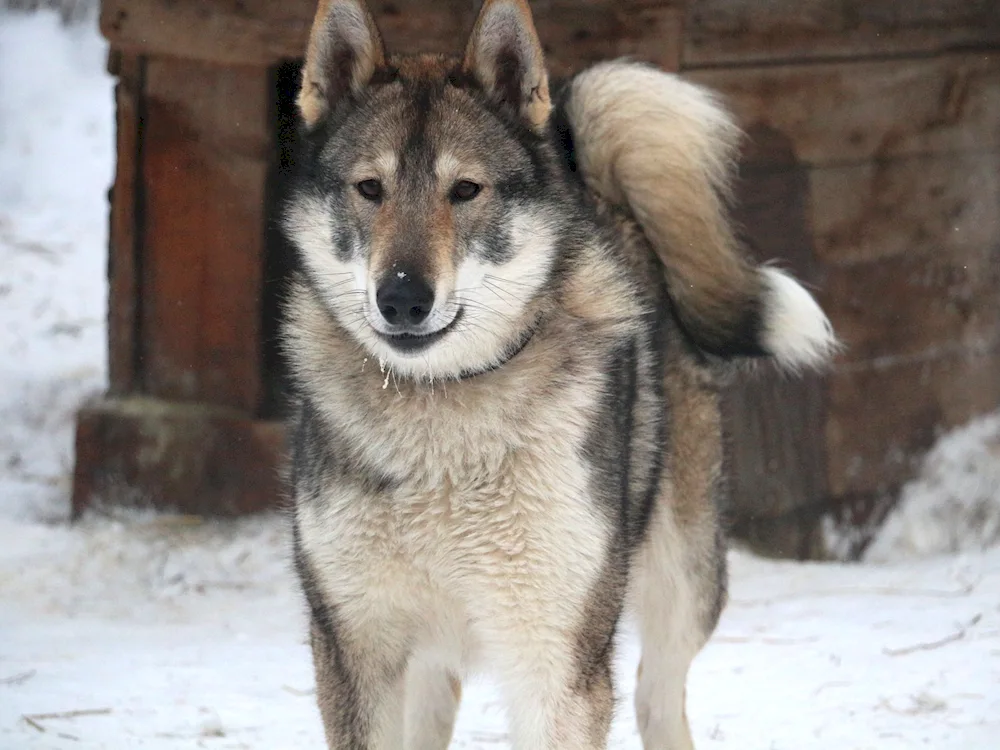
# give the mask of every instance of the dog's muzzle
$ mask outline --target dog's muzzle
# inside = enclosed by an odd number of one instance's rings
[[[447,334],[456,324],[462,316],[461,308],[447,326],[435,331],[426,331],[424,325],[434,308],[435,298],[434,290],[421,275],[406,269],[395,268],[383,277],[376,290],[375,302],[387,330],[378,332],[381,337],[400,353],[412,353],[424,350]]]

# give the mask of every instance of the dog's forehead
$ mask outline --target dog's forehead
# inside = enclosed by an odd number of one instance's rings
[[[346,127],[338,134],[337,163],[392,163],[406,172],[441,172],[436,163],[443,158],[452,164],[474,163],[487,172],[504,172],[521,164],[526,157],[519,143],[481,101],[462,85],[453,85],[452,81],[461,71],[455,58],[427,55],[403,58],[382,73],[363,106],[350,117]]]
[[[364,110],[358,112],[352,123],[339,136],[331,154],[331,160],[349,170],[352,163],[376,167],[382,174],[413,177],[436,172],[436,163],[443,158],[452,161],[481,161],[481,129],[476,127],[475,114],[449,105],[447,96],[439,89],[430,93],[418,91],[412,87],[394,84],[371,99]]]

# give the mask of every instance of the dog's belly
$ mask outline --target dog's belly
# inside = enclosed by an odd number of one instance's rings
[[[490,644],[512,638],[540,638],[542,629],[566,634],[578,627],[592,589],[601,572],[612,533],[612,521],[588,495],[586,469],[576,460],[539,462],[522,456],[504,463],[504,470],[491,477],[471,479],[453,475],[438,487],[403,486],[378,498],[342,488],[331,488],[322,502],[299,507],[300,542],[315,568],[326,598],[337,608],[338,616],[361,628],[399,628],[398,635],[432,648],[459,646],[467,659],[489,659]]]

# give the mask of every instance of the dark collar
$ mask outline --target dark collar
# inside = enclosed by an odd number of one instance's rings
[[[464,370],[459,373],[458,380],[466,380],[495,371],[506,365],[523,351],[529,344],[538,329],[538,321],[527,329],[520,337],[513,348],[501,360],[483,368],[470,370]]]

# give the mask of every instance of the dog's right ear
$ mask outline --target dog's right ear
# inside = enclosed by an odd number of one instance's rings
[[[311,31],[302,76],[302,84],[297,100],[299,111],[306,126],[312,130],[342,97],[361,93],[378,67],[385,64],[385,54],[381,36],[371,14],[362,0],[320,0]]]

